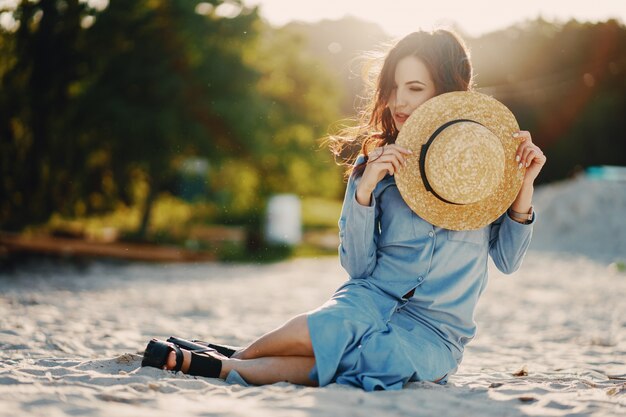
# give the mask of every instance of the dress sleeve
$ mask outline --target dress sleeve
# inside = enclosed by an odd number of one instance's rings
[[[530,244],[534,225],[536,220],[536,211],[531,221],[527,224],[519,223],[510,218],[506,212],[492,224],[490,234],[490,243],[489,252],[497,268],[502,272],[506,274],[510,274],[518,270]]]
[[[374,268],[376,263],[377,236],[375,232],[376,226],[376,200],[373,193],[370,206],[363,206],[356,199],[356,190],[361,178],[351,175],[348,181],[341,214],[338,224],[340,244],[338,249],[340,262],[351,278],[364,278],[370,275]],[[363,161],[364,157],[360,154],[355,163],[356,166]]]

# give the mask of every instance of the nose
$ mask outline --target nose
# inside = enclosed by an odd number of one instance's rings
[[[403,91],[399,88],[396,92],[395,102],[396,108],[401,109],[407,104],[406,97]]]

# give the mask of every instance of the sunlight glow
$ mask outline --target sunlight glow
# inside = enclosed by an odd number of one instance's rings
[[[526,20],[541,17],[547,20],[562,22],[574,18],[580,21],[596,21],[614,18],[626,23],[626,3],[622,0],[595,0],[591,2],[574,2],[566,0],[526,0],[522,1],[462,0],[439,0],[430,2],[411,0],[392,0],[374,2],[358,0],[319,0],[312,2],[285,0],[242,0],[247,6],[260,5],[260,14],[272,24],[280,26],[294,20],[309,22],[314,22],[324,19],[336,20],[346,16],[351,16],[378,24],[391,36],[402,36],[419,29],[427,30],[439,26],[445,26],[457,28],[471,36],[476,36]]]
[[[3,12],[5,13],[0,13],[0,28],[7,31],[12,33],[16,31],[19,27],[19,22],[14,19],[12,12]]]
[[[242,11],[242,7],[238,4],[231,2],[226,1],[218,6],[215,10],[215,14],[220,17],[227,18],[233,18],[239,15]]]
[[[196,5],[195,10],[196,13],[202,15],[209,15],[213,12],[214,8],[214,7],[211,3],[205,2],[201,2]]]
[[[81,3],[86,3],[91,7],[98,11],[103,11],[107,6],[108,8],[109,0],[80,0]]]

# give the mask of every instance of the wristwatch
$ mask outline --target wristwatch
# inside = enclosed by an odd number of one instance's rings
[[[528,224],[532,222],[534,214],[534,209],[532,205],[531,205],[529,210],[528,213],[522,213],[514,211],[512,208],[509,208],[509,214],[512,219],[517,221],[521,223]]]

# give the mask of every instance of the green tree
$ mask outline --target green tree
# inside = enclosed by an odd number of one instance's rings
[[[18,229],[26,224],[46,220],[52,211],[72,212],[76,197],[82,193],[84,183],[75,174],[82,162],[77,156],[83,151],[76,135],[68,134],[66,109],[73,104],[69,86],[79,78],[79,68],[82,61],[81,34],[81,22],[89,13],[88,7],[77,0],[42,0],[38,2],[22,1],[12,13],[19,25],[15,31],[0,30],[0,155],[2,179],[0,186],[0,226],[9,229]]]
[[[260,36],[244,53],[245,62],[261,74],[255,85],[251,86],[262,98],[266,107],[266,113],[256,126],[252,126],[247,136],[255,138],[251,158],[232,157],[215,166],[213,187],[216,191],[215,199],[231,209],[219,220],[225,222],[250,223],[256,234],[260,225],[262,210],[268,197],[276,193],[294,193],[300,196],[321,196],[334,199],[342,187],[340,168],[335,165],[329,150],[320,147],[321,139],[327,134],[329,126],[340,117],[340,103],[343,93],[342,85],[334,78],[327,65],[311,53],[306,39],[289,28],[276,29],[266,25],[259,30]]]
[[[69,215],[110,209],[116,199],[132,202],[132,190],[128,186],[138,174],[150,184],[139,234],[146,235],[151,206],[157,193],[170,187],[177,164],[188,155],[203,154],[216,162],[225,155],[248,157],[254,154],[257,138],[250,134],[264,118],[266,105],[254,89],[258,73],[242,61],[242,49],[253,40],[259,19],[256,10],[241,7],[229,16],[220,15],[221,0],[201,4],[187,0],[113,2],[102,11],[91,10],[78,1],[45,0],[38,2],[21,2],[12,13],[20,25],[15,33],[2,33],[2,116],[0,122],[2,137],[3,206],[0,225],[17,229],[27,224],[45,221],[54,210]],[[237,3],[227,2],[230,7],[237,7]]]
[[[101,143],[109,161],[115,185],[128,184],[134,169],[144,174],[149,186],[139,233],[143,237],[147,230],[152,204],[157,193],[171,188],[178,164],[187,156],[201,154],[216,162],[229,154],[244,157],[253,153],[256,138],[248,134],[265,113],[265,107],[252,86],[258,74],[242,61],[242,49],[254,39],[258,16],[255,10],[244,10],[235,17],[221,17],[214,14],[219,1],[203,15],[196,11],[195,2],[181,0],[114,2],[98,17],[88,36],[88,43],[99,52],[91,62],[93,76],[86,80],[82,99],[83,105],[78,107],[76,121],[91,139]],[[128,201],[131,189],[126,188],[118,190]]]
[[[102,10],[91,9],[81,1],[43,0],[39,2],[22,1],[12,13],[19,24],[19,30],[2,32],[0,47],[1,110],[3,194],[0,226],[16,229],[45,220],[55,211],[67,216],[109,211],[119,201],[137,205],[133,186],[140,177],[147,185],[139,236],[146,236],[153,201],[160,192],[173,189],[178,167],[190,156],[206,156],[212,169],[214,191],[209,196],[223,207],[222,220],[259,225],[261,210],[270,193],[293,192],[302,195],[334,196],[341,186],[339,171],[326,150],[317,147],[329,124],[337,119],[340,89],[324,65],[308,53],[303,39],[286,30],[276,30],[261,23],[256,9],[246,9],[238,2],[217,0],[201,3],[189,0],[140,0],[133,2],[112,2]]]

